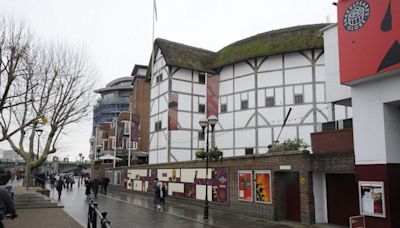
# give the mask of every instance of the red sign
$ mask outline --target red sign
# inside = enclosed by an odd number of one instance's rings
[[[372,77],[377,74],[400,68],[400,0],[340,0],[338,4],[338,23],[340,70],[341,78],[341,83],[348,84],[356,80],[368,77]]]
[[[363,216],[354,216],[349,218],[350,222],[350,228],[365,228],[365,217]]]
[[[239,171],[238,174],[239,195],[239,200],[250,201],[254,200],[253,199],[252,195],[253,191],[252,186],[253,179],[252,178],[252,172],[250,171]]]

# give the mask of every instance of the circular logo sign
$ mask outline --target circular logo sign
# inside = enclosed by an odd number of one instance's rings
[[[344,15],[343,21],[343,25],[346,30],[351,31],[355,31],[363,27],[364,25],[367,21],[370,15],[370,8],[369,4],[365,1],[359,0],[361,1],[357,1],[350,6],[346,11]]]

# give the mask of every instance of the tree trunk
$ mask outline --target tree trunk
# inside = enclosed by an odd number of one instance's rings
[[[31,177],[31,173],[32,169],[31,171],[32,168],[28,161],[25,161],[25,168],[24,175],[23,186],[33,186],[33,182]]]

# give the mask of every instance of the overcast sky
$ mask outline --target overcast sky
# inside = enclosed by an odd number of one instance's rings
[[[64,40],[84,46],[91,60],[96,66],[99,73],[99,87],[104,87],[106,83],[123,76],[129,76],[135,64],[147,64],[150,57],[152,37],[152,0],[0,0],[0,13],[10,14],[23,19],[32,27],[37,37],[46,40]],[[157,6],[158,20],[155,25],[155,36],[197,47],[217,51],[233,42],[253,35],[275,29],[307,24],[331,22],[336,22],[336,7],[332,5],[335,0],[237,0],[157,0]],[[63,140],[62,147],[58,154],[61,158],[68,157],[73,160],[77,159],[79,153],[83,153],[88,158],[92,120],[91,119],[71,129]],[[0,148],[9,148],[3,143]]]

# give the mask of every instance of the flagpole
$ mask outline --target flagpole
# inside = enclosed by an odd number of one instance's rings
[[[116,120],[115,125],[115,142],[114,153],[113,168],[117,167],[116,166],[116,158],[117,142],[117,133],[118,121],[118,117],[114,120]]]
[[[132,123],[132,112],[130,112],[129,133],[129,140],[128,147],[129,145],[128,152],[128,166],[132,165],[131,164],[131,146],[132,140],[131,135],[132,125],[131,127]]]
[[[151,77],[151,81],[154,80],[154,60],[155,56],[154,51],[154,43],[155,25],[156,7],[156,5],[155,0],[153,0],[153,7],[152,12],[153,10],[152,27],[152,46],[151,61],[150,66],[151,74],[150,79]],[[157,132],[156,136],[157,134],[157,157],[156,161],[158,164],[158,153],[159,143],[158,145],[159,139],[159,135]],[[157,115],[157,121],[159,121],[159,115]]]

